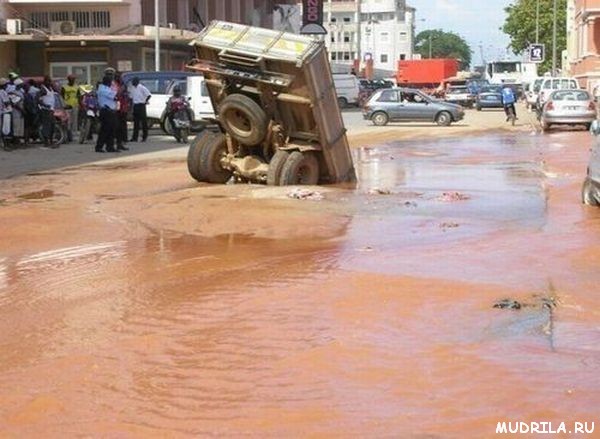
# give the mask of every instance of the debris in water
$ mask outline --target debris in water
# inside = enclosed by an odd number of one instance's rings
[[[46,189],[38,191],[23,194],[18,196],[18,198],[22,199],[31,200],[40,200],[50,198],[54,196],[54,191]]]
[[[412,201],[406,201],[405,203],[404,201],[404,206],[407,207],[416,207],[418,206],[416,202]]]
[[[522,305],[521,303],[515,300],[509,299],[502,299],[494,304],[493,306],[494,308],[505,309],[517,309],[515,310],[521,309]]]
[[[441,196],[437,198],[438,201],[447,202],[451,202],[462,201],[470,199],[470,196],[463,194],[459,192],[444,192]]]
[[[373,188],[368,191],[369,196],[370,195],[388,195],[392,194],[392,191],[388,189],[380,188]]]
[[[452,228],[456,228],[460,226],[458,223],[452,222],[444,222],[439,225],[439,226],[444,232],[448,229]]]
[[[308,189],[296,188],[287,193],[287,196],[290,198],[304,200],[322,200],[324,197],[320,192]]]

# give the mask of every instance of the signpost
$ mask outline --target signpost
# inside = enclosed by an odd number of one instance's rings
[[[545,58],[545,48],[544,44],[531,44],[529,47],[528,51],[529,55],[529,61],[535,63],[540,63],[544,62]]]
[[[300,30],[300,34],[326,34],[327,32],[323,25],[323,0],[303,0],[302,4],[303,16],[303,24]]]

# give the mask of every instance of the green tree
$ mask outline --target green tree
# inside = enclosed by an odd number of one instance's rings
[[[415,52],[420,54],[424,58],[430,58],[430,53],[432,58],[454,58],[460,61],[461,70],[468,69],[471,62],[471,51],[466,41],[458,34],[451,32],[447,32],[440,29],[434,30],[426,30],[421,32],[416,36],[415,43]]]
[[[521,54],[531,44],[536,42],[536,2],[539,1],[539,43],[544,44],[546,49],[546,60],[539,66],[538,73],[542,74],[551,70],[552,62],[553,5],[553,0],[517,0],[505,9],[507,17],[501,30],[510,36],[510,47],[515,54]],[[557,67],[560,68],[562,51],[566,48],[566,16],[567,0],[557,0]]]

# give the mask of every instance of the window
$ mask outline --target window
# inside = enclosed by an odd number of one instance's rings
[[[348,32],[344,32],[343,35],[343,41],[346,43],[350,42],[350,33]]]
[[[348,52],[344,52],[344,58],[342,59],[346,60],[350,60],[350,53]]]
[[[350,23],[351,20],[350,17],[344,17],[343,20],[345,23]]]
[[[379,102],[398,102],[398,93],[394,90],[386,90],[381,93],[381,94],[377,100]]]
[[[336,23],[337,22],[337,18],[336,17],[332,17],[331,20],[332,23]]]
[[[407,103],[424,104],[429,100],[424,96],[417,92],[402,92],[401,95],[401,100],[403,103]]]
[[[388,63],[388,55],[386,54],[381,54],[380,57],[380,62],[383,63]]]
[[[337,52],[332,52],[331,55],[331,60],[335,61],[336,59],[337,61]]]
[[[335,37],[335,33],[333,32],[332,31],[331,36],[330,38],[331,42],[335,42],[336,41]]]
[[[93,28],[97,29],[110,28],[111,24],[110,11],[54,11],[50,12],[46,11],[41,12],[31,12],[29,15],[29,20],[33,28],[44,29],[50,28],[50,23],[54,22],[71,21],[75,22],[76,28],[80,28],[89,29]]]
[[[399,37],[401,41],[403,41],[407,40],[407,34],[408,36],[407,32],[403,31],[399,33]]]
[[[399,59],[401,60],[405,60],[406,58],[406,54],[400,54]]]
[[[379,37],[380,35],[380,42],[385,43],[389,42],[389,32],[380,32]]]

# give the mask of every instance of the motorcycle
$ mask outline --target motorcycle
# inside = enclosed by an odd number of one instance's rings
[[[189,99],[182,95],[181,97],[173,98],[168,101],[166,111],[167,115],[167,119],[170,123],[173,135],[178,142],[188,143],[188,139],[191,127],[192,116]]]
[[[87,140],[91,140],[94,132],[96,133],[99,122],[99,111],[97,99],[93,91],[89,91],[84,94],[81,99],[81,110],[83,113],[83,121],[79,133],[79,143],[84,144]]]

